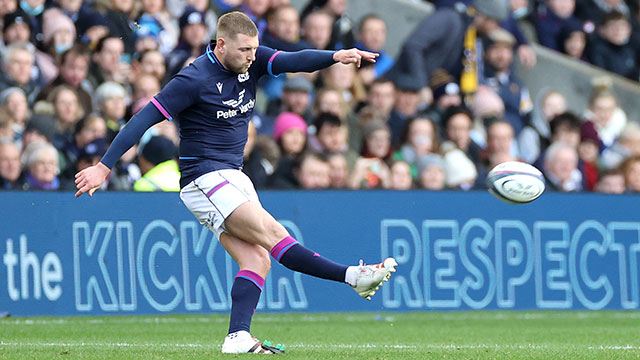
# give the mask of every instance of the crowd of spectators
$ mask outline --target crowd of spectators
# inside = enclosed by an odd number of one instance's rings
[[[346,15],[347,0],[310,0],[301,12],[283,0],[0,0],[0,20],[2,24],[0,90],[0,190],[74,190],[74,174],[99,161],[109,144],[131,116],[144,107],[178,71],[201,55],[214,34],[218,15],[235,9],[247,13],[258,26],[261,44],[289,52],[312,48],[326,50],[355,47],[380,53],[376,64],[348,65],[337,64],[312,74],[291,74],[263,79],[249,130],[244,169],[258,189],[392,189],[459,190],[482,189],[487,172],[502,161],[519,160],[533,164],[544,172],[549,191],[640,192],[640,124],[626,116],[606,78],[594,80],[588,108],[578,113],[569,112],[565,96],[552,88],[532,95],[512,71],[515,57],[535,72],[536,56],[530,45],[532,41],[637,81],[639,76],[640,14],[637,4],[616,0],[557,0],[530,2],[526,0],[435,0],[436,10],[421,22],[405,40],[397,58],[386,53],[387,24],[381,17],[371,14],[355,20]],[[179,191],[179,118],[156,125],[114,167],[102,190],[133,191]]]

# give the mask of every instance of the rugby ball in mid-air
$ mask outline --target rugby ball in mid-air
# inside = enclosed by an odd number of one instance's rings
[[[491,193],[500,200],[513,204],[521,204],[528,203],[538,198],[545,191],[545,182],[543,174],[535,167],[526,163],[515,161],[508,161],[495,166],[489,173],[487,177],[487,185]]]

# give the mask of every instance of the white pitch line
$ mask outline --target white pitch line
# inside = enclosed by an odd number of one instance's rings
[[[299,343],[286,345],[287,348],[339,349],[408,349],[417,350],[421,349],[444,350],[457,350],[462,349],[471,350],[480,349],[497,350],[506,349],[523,350],[528,349],[539,350],[565,348],[563,345],[549,345],[527,344],[516,345],[484,344],[438,344],[406,345],[398,344],[394,345],[378,344],[314,344]],[[141,344],[121,342],[110,343],[88,342],[75,343],[53,342],[8,342],[0,341],[0,346],[5,347],[113,347],[118,348],[122,347],[145,348],[220,348],[220,344],[175,343],[173,344]],[[581,349],[598,351],[615,350],[626,350],[640,351],[640,346],[628,345],[610,345],[588,346],[578,346],[572,345],[567,348],[576,349]]]

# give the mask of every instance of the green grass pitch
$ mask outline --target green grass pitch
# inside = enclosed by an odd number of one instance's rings
[[[286,345],[286,354],[277,356],[288,359],[592,359],[621,359],[640,358],[640,313],[634,312],[483,312],[425,313],[378,313],[286,314],[256,314],[251,331],[255,336]],[[169,315],[163,316],[46,317],[28,318],[9,318],[0,320],[0,359],[213,359],[263,357],[258,355],[222,356],[220,346],[227,329],[228,315]]]

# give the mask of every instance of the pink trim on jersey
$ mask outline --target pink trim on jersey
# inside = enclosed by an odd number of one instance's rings
[[[271,63],[273,63],[274,60],[277,55],[283,52],[284,51],[276,51],[270,58],[268,62]]]
[[[270,252],[271,256],[275,258],[278,262],[279,261],[286,251],[290,249],[290,247],[296,244],[297,244],[297,242],[293,237],[289,236],[287,236],[272,248]]]
[[[249,270],[240,270],[236,276],[236,278],[240,277],[251,281],[261,290],[263,289],[265,280],[261,276],[254,272]]]
[[[168,112],[155,98],[151,98],[150,102],[156,107],[167,120],[172,120],[172,118],[170,114]]]

